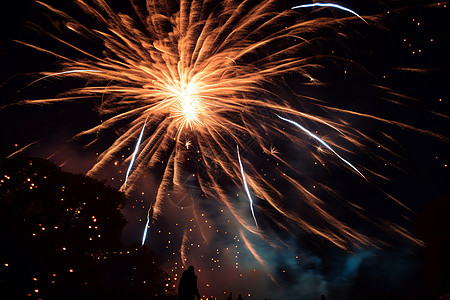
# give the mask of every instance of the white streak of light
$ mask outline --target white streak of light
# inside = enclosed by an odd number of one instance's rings
[[[341,6],[337,4],[329,3],[312,3],[310,4],[306,4],[293,7],[290,9],[295,9],[311,7],[331,7],[340,9],[348,12],[356,16],[362,20],[366,23],[367,23],[361,16],[354,11],[345,7]]]
[[[289,119],[284,118],[278,115],[277,115],[279,118],[294,125],[305,132],[306,133],[317,141],[328,149],[333,153],[341,160],[349,166],[365,179],[367,180],[363,174],[355,167],[349,162],[343,158],[335,151],[324,141],[320,138],[299,124]]]
[[[253,201],[249,190],[247,184],[240,156],[239,152],[239,148],[237,145],[237,151],[240,168],[240,170],[242,177],[245,191],[246,191],[250,204],[250,206],[253,218],[255,222],[256,227],[258,227],[258,224],[255,215],[253,207]]]
[[[133,165],[142,139],[144,130],[146,125],[147,119],[146,119],[144,123],[144,125],[140,133],[140,135],[134,151],[132,157],[130,164],[127,170],[125,181],[125,188],[126,186],[129,174],[131,171]]]
[[[145,229],[143,235],[142,242],[141,246],[143,246],[145,242],[147,234],[150,218],[150,215],[148,213],[147,217],[147,221],[145,227]]]

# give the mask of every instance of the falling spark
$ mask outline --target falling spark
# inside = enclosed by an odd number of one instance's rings
[[[251,212],[255,223],[255,226],[258,227],[258,224],[255,215],[253,205],[253,200],[250,193],[246,180],[244,172],[239,151],[239,146],[237,146],[238,162],[239,160],[240,170],[241,174],[243,183],[250,205]]]
[[[338,158],[349,166],[361,176],[365,179],[367,180],[365,176],[354,166],[349,162],[343,158],[334,150],[322,139],[317,136],[307,129],[294,121],[290,120],[291,119],[284,118],[278,115],[277,115],[279,118],[294,125],[306,133],[311,137],[327,148],[329,150],[338,157]]]
[[[148,211],[147,215],[147,219],[143,235],[142,240],[141,246],[143,246],[146,240],[147,236],[148,229],[151,217],[152,208],[151,210],[151,207]]]
[[[149,215],[147,215],[147,220],[144,231],[142,239],[142,243],[141,246],[143,246],[145,242],[147,235],[148,227],[150,219]]]
[[[128,179],[129,173],[130,173],[134,163],[137,152],[138,154],[139,146],[140,146],[144,131],[147,121],[147,119],[146,119],[142,128],[137,142],[128,168],[127,171],[124,186],[126,190],[126,186]]]

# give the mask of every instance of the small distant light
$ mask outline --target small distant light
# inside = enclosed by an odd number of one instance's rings
[[[73,269],[69,269],[69,272],[73,273],[75,271]]]
[[[37,289],[35,289],[34,292],[37,293],[40,291]]]

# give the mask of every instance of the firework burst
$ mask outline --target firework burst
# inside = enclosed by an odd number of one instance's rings
[[[308,153],[314,159],[332,161],[365,181],[368,174],[374,174],[348,161],[350,151],[330,139],[333,135],[356,148],[367,137],[344,122],[312,113],[317,107],[332,115],[337,109],[329,107],[323,101],[293,94],[287,98],[280,96],[270,88],[282,85],[284,74],[296,73],[316,84],[317,80],[310,75],[311,71],[321,67],[314,52],[320,30],[333,28],[344,23],[358,23],[364,26],[376,21],[377,17],[361,17],[352,10],[335,5],[320,4],[299,6],[281,11],[276,1],[239,1],[225,0],[218,4],[214,1],[182,0],[178,3],[160,0],[132,1],[134,17],[114,12],[104,0],[96,0],[91,4],[78,0],[76,4],[95,21],[95,29],[90,28],[65,13],[43,2],[38,3],[58,16],[67,31],[71,31],[83,38],[102,44],[102,55],[94,54],[56,36],[58,41],[80,53],[85,58],[76,60],[34,45],[27,45],[56,56],[61,62],[61,71],[43,73],[44,78],[78,78],[88,83],[81,88],[71,90],[57,98],[26,101],[38,104],[85,98],[102,98],[99,112],[105,120],[98,126],[82,132],[78,135],[96,135],[108,128],[120,127],[120,134],[112,145],[102,153],[87,175],[94,175],[126,149],[135,147],[124,163],[129,165],[122,191],[131,191],[144,171],[154,168],[163,169],[156,197],[150,206],[147,221],[162,214],[162,202],[167,192],[174,190],[183,191],[186,176],[195,176],[195,184],[206,198],[215,199],[221,207],[225,207],[235,222],[246,230],[238,229],[244,241],[254,250],[245,234],[252,233],[270,242],[256,221],[261,215],[285,230],[298,226],[306,232],[324,239],[343,249],[373,243],[368,237],[342,222],[330,213],[325,202],[297,179],[300,173],[283,156],[282,150],[274,147],[274,141],[279,140],[290,143],[290,147],[308,152],[311,146],[322,146],[323,157]],[[280,186],[287,186],[296,191],[298,199],[318,216],[326,226],[313,225],[301,213],[286,207]],[[303,9],[317,9],[343,9],[343,18],[309,18]],[[244,214],[237,209],[236,200],[230,193],[244,188],[251,207]],[[254,166],[267,161],[273,163],[271,172],[278,178],[276,185]],[[361,116],[356,112],[340,111],[347,114]],[[254,222],[248,221],[251,212]],[[196,161],[195,167],[188,161]]]

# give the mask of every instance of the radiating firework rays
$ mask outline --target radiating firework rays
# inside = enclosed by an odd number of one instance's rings
[[[278,138],[291,142],[292,149],[307,150],[310,145],[322,145],[329,158],[363,178],[364,169],[351,163],[345,158],[350,153],[341,145],[337,145],[328,136],[337,136],[348,145],[360,146],[365,136],[345,123],[309,113],[309,106],[333,113],[335,109],[328,108],[324,102],[296,95],[285,100],[270,89],[282,81],[282,76],[291,72],[311,79],[310,71],[320,67],[316,56],[312,54],[316,40],[323,38],[315,35],[323,28],[335,29],[336,25],[351,22],[367,26],[353,10],[342,19],[332,18],[307,19],[299,6],[300,12],[290,9],[280,10],[275,0],[263,1],[239,1],[225,0],[218,4],[213,0],[194,1],[132,0],[135,17],[114,12],[104,0],[95,0],[93,5],[77,0],[76,3],[96,24],[82,24],[67,14],[42,2],[37,2],[57,15],[64,22],[66,29],[95,42],[101,41],[102,55],[97,55],[55,36],[58,41],[80,53],[85,58],[76,60],[33,45],[29,46],[54,55],[61,60],[61,71],[44,73],[45,77],[74,78],[85,80],[87,84],[53,99],[30,100],[31,103],[48,103],[81,98],[103,98],[98,112],[107,119],[99,125],[78,135],[96,134],[107,128],[121,127],[121,133],[112,145],[103,152],[88,174],[94,175],[119,154],[129,147],[136,147],[125,162],[129,165],[124,191],[129,192],[145,170],[163,166],[160,185],[151,207],[153,219],[161,214],[161,203],[168,190],[183,190],[184,177],[195,175],[196,183],[207,198],[215,199],[221,207],[225,206],[237,225],[244,227],[246,231],[239,230],[246,243],[250,243],[244,232],[255,234],[267,239],[257,226],[256,218],[262,216],[286,230],[299,226],[308,233],[319,236],[344,249],[357,245],[366,245],[371,243],[368,237],[344,224],[329,212],[325,203],[296,179],[299,171],[283,158],[283,153],[272,142]],[[298,194],[297,198],[317,214],[324,226],[314,225],[305,219],[301,212],[289,210],[284,201],[286,196],[277,188],[279,184],[290,187]],[[250,214],[244,214],[237,209],[237,198],[229,196],[237,189],[246,189],[255,223],[248,221]],[[255,167],[267,160],[273,162],[271,172],[279,177],[276,185]],[[196,168],[190,169],[189,158],[198,162]],[[375,21],[376,17],[364,17],[365,22]],[[327,9],[342,8],[333,4]],[[316,131],[307,130],[312,125]]]

